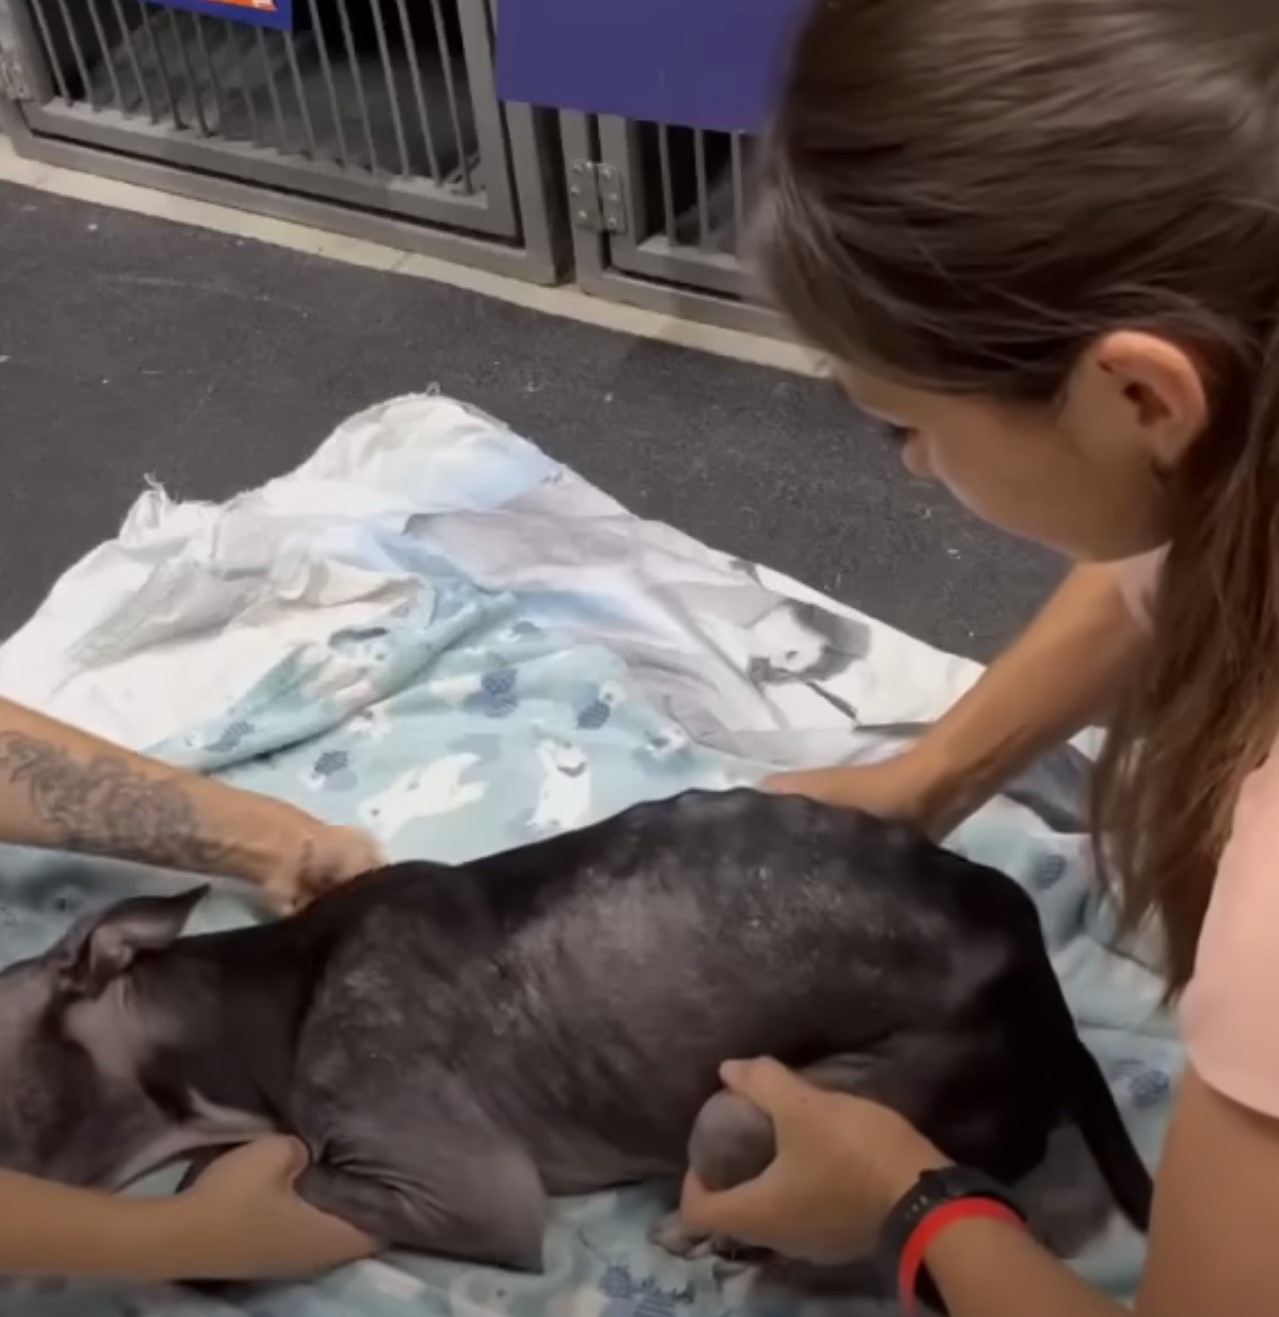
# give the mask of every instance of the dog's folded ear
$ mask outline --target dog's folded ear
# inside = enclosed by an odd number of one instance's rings
[[[81,918],[47,954],[46,959],[57,976],[61,997],[81,999],[97,997],[113,979],[125,972],[139,956],[163,950],[178,938],[192,910],[210,890],[206,884],[173,895],[131,898]]]

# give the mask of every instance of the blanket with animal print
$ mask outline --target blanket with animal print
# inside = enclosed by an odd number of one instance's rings
[[[299,470],[221,505],[173,502],[157,487],[142,494],[119,535],[69,571],[30,623],[0,649],[0,692],[133,747],[295,802],[329,819],[368,827],[392,857],[462,860],[590,822],[644,799],[753,781],[769,770],[883,755],[940,712],[979,671],[767,570],[720,554],[667,526],[643,521],[496,421],[445,397],[408,397],[377,406],[343,424]],[[414,1256],[362,1263],[305,1286],[243,1287],[215,1298],[176,1288],[129,1292],[49,1284],[0,1291],[0,1311],[85,1317],[287,1317],[542,1316],[574,1310],[600,1317],[711,1317],[732,1310],[777,1317],[851,1309],[760,1287],[750,1272],[715,1260],[679,1263],[649,1246],[646,1231],[664,1206],[653,1190],[639,1189],[559,1205],[542,1278],[519,1277]],[[1078,818],[1088,739],[1039,765],[951,839],[954,846],[1013,874],[1034,892],[1071,1003],[1146,1154],[1156,1156],[1182,1053],[1142,958],[1110,953],[1108,911],[1095,889]],[[42,949],[81,910],[164,880],[162,876],[9,850],[0,852],[0,964]],[[1116,1226],[1078,1265],[1120,1295],[1130,1291],[1141,1259],[1136,1239]],[[261,917],[231,887],[201,915],[201,928]]]

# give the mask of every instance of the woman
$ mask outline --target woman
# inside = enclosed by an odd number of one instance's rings
[[[292,807],[152,762],[0,699],[0,842],[73,850],[184,870],[240,877],[261,886],[274,906],[286,910],[380,862],[376,847],[358,831],[327,826]],[[301,1274],[335,1265],[370,1251],[371,1242],[349,1227],[307,1206],[291,1189],[305,1162],[305,1151],[295,1140],[273,1137],[225,1156],[188,1191],[173,1198],[120,1198],[0,1171],[0,1274],[50,1275],[149,1280]]]
[[[889,764],[794,776],[779,786],[912,820],[941,835],[1031,757],[1101,715],[1111,727],[1095,786],[1099,852],[1130,931],[1154,916],[1165,935],[1168,996],[1179,1003],[1189,1062],[1158,1177],[1149,1255],[1135,1310],[1142,1317],[1279,1311],[1279,976],[1279,873],[1273,872],[1279,817],[1279,473],[1279,24],[1269,0],[821,0],[801,37],[767,158],[757,242],[768,281],[801,332],[833,359],[836,378],[858,407],[883,419],[912,471],[938,479],[980,516],[1067,552],[1079,565],[1033,627],[914,749]],[[727,1082],[774,1116],[780,1155],[761,1179],[719,1196],[689,1183],[684,1208],[690,1224],[821,1260],[856,1255],[881,1236],[901,1242],[902,1203],[926,1214],[939,1182],[919,1179],[947,1158],[895,1115],[869,1103],[813,1091],[769,1061],[728,1067]],[[980,1190],[968,1190],[913,1239],[902,1279],[913,1289],[916,1253],[955,1317],[1098,1317],[1123,1311],[1048,1255]]]

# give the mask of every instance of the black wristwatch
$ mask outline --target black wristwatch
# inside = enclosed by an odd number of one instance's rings
[[[996,1203],[1007,1209],[1024,1222],[1027,1215],[1006,1187],[982,1171],[962,1166],[949,1166],[922,1173],[915,1185],[901,1199],[886,1219],[880,1235],[883,1255],[893,1270],[893,1278],[896,1283],[899,1262],[920,1225],[938,1209],[955,1202],[977,1199]],[[941,1313],[947,1311],[926,1269],[921,1273],[918,1288],[919,1297]]]

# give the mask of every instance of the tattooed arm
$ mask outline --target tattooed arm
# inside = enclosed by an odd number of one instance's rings
[[[121,858],[184,871],[235,876],[263,885],[279,905],[292,906],[322,888],[375,866],[380,860],[375,846],[362,833],[327,826],[284,803],[221,784],[133,753],[0,698],[0,841]]]

